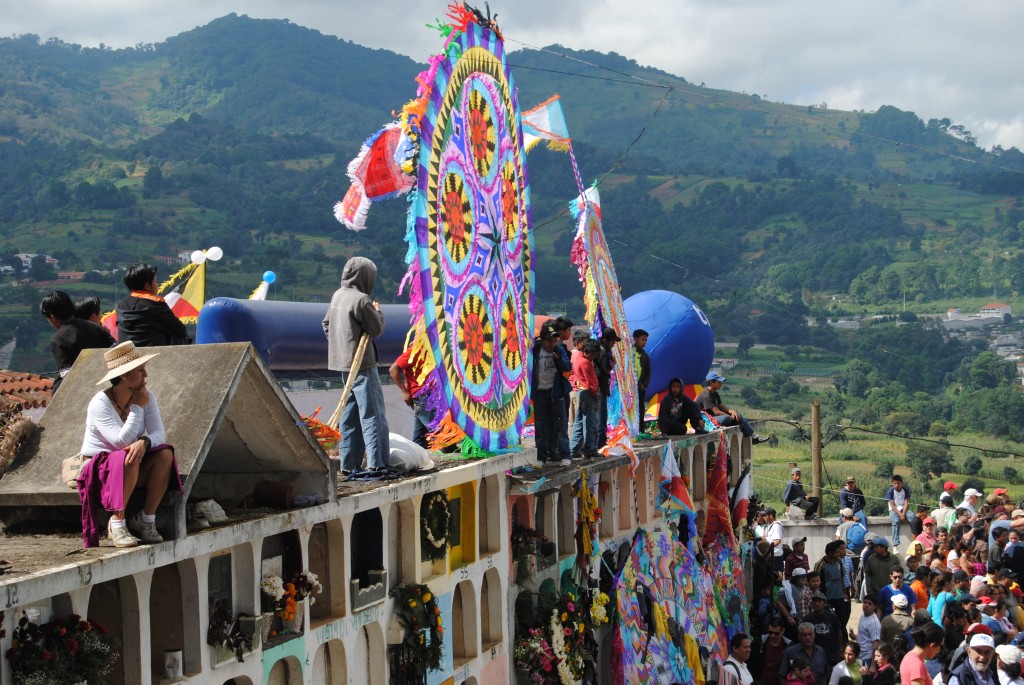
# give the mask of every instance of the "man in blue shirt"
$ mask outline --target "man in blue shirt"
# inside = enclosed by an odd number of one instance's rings
[[[878,605],[884,617],[892,613],[893,609],[892,599],[894,595],[901,594],[907,598],[908,602],[908,606],[912,607],[917,603],[917,598],[916,594],[910,586],[904,583],[904,572],[901,566],[894,566],[890,573],[891,583],[882,588],[878,596]]]

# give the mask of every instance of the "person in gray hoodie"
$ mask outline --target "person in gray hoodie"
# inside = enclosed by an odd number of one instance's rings
[[[341,286],[334,294],[322,325],[328,340],[328,369],[341,372],[343,382],[347,381],[349,373],[356,373],[351,395],[342,413],[339,428],[341,433],[340,456],[343,476],[361,467],[365,451],[368,469],[379,470],[389,466],[389,431],[382,388],[377,369],[378,356],[373,340],[385,331],[385,320],[378,304],[370,298],[376,280],[377,269],[372,260],[357,256],[347,260],[342,273]],[[357,347],[364,332],[371,338],[358,369],[352,368]]]

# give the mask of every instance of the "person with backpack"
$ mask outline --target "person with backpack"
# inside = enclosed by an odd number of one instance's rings
[[[865,545],[865,540],[868,530],[864,523],[857,519],[855,510],[848,507],[841,510],[841,521],[836,531],[836,540],[845,542],[848,555],[852,557],[855,574],[859,570],[860,555]]]
[[[751,637],[743,633],[736,633],[730,641],[730,656],[724,663],[719,673],[719,685],[752,685],[753,677],[747,666],[751,653]]]

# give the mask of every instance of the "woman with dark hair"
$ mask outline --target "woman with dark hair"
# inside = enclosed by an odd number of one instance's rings
[[[142,355],[129,340],[103,353],[109,371],[97,384],[110,383],[109,387],[96,393],[89,403],[81,454],[89,459],[78,478],[79,492],[82,505],[83,539],[86,547],[98,546],[100,508],[113,513],[108,523],[107,537],[118,547],[134,547],[140,542],[158,543],[163,541],[155,526],[157,508],[169,487],[182,490],[172,448],[167,442],[156,398],[147,387],[146,363],[158,354]],[[141,511],[126,521],[125,509],[137,485],[145,486],[145,500]]]
[[[893,663],[895,659],[895,652],[892,646],[886,643],[882,643],[877,645],[874,652],[874,659],[876,666],[873,681],[874,685],[895,685],[897,674],[896,669]]]
[[[901,685],[932,685],[932,679],[926,667],[925,661],[934,659],[942,648],[945,634],[941,627],[935,623],[929,622],[911,629],[910,634],[915,646],[903,658],[900,664]]]
[[[838,685],[843,677],[849,678],[853,685],[860,685],[862,681],[863,675],[867,673],[867,669],[863,667],[859,660],[860,648],[859,644],[855,641],[849,641],[846,646],[843,655],[843,660],[837,663],[832,670],[828,685]]]
[[[953,574],[948,571],[944,571],[933,583],[931,589],[931,594],[927,608],[932,620],[937,624],[942,625],[946,604],[954,598],[953,591]]]

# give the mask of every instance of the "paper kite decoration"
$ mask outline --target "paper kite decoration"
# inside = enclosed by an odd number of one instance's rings
[[[431,58],[428,69],[417,77],[417,97],[405,105],[398,123],[400,134],[389,127],[368,142],[351,166],[354,190],[335,208],[337,217],[351,227],[359,227],[371,200],[367,179],[377,179],[381,196],[399,194],[408,186],[411,194],[406,236],[408,272],[401,287],[409,286],[413,356],[431,359],[429,378],[422,379],[438,421],[452,424],[482,450],[493,451],[517,445],[528,411],[534,300],[534,257],[529,188],[520,111],[515,86],[506,60],[503,39],[494,23],[468,7],[454,3],[448,6],[449,24],[439,27],[446,38],[442,53]]]
[[[600,197],[596,187],[591,187],[569,205],[579,224],[571,252],[571,262],[577,266],[580,280],[584,286],[585,317],[595,335],[599,337],[605,327],[613,328],[622,340],[612,350],[615,366],[611,381],[611,395],[609,399],[608,424],[615,427],[623,420],[633,433],[638,421],[636,374],[633,363],[632,340],[617,277],[602,227]]]

